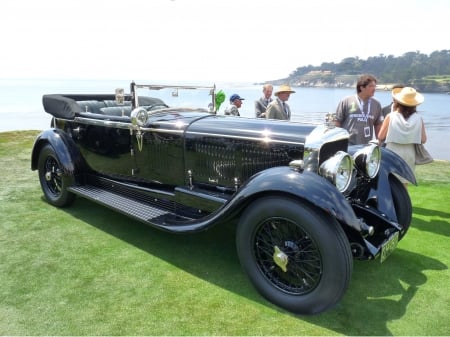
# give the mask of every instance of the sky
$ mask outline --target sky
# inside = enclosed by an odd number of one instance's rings
[[[339,62],[348,57],[368,58],[372,56],[387,55],[400,56],[408,52],[430,53],[437,50],[450,49],[447,37],[450,0],[380,0],[374,1],[346,0],[116,0],[3,0],[0,15],[0,78],[110,79],[159,81],[242,82],[255,83],[285,78],[299,67],[311,65],[318,66],[324,62]]]

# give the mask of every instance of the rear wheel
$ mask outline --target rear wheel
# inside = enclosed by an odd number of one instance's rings
[[[38,170],[39,178],[42,190],[47,201],[52,205],[60,207],[68,206],[75,200],[75,195],[66,189],[73,183],[73,176],[71,175],[64,174],[58,157],[53,148],[50,144],[46,144],[40,151],[38,162]]]
[[[408,192],[404,185],[394,176],[391,175],[389,178],[389,182],[391,187],[392,198],[397,218],[397,222],[404,228],[400,232],[399,236],[399,240],[403,238],[410,226],[412,219],[412,206],[410,197]]]
[[[300,314],[315,314],[326,310],[336,304],[343,296],[348,286],[352,273],[353,263],[351,251],[346,235],[335,219],[327,216],[320,210],[299,201],[284,197],[266,197],[251,204],[240,219],[237,231],[237,245],[238,255],[243,268],[258,291],[266,298],[275,304],[292,312]]]

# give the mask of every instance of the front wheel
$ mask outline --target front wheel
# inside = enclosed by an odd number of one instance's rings
[[[58,157],[53,148],[50,144],[46,144],[41,150],[39,154],[38,165],[38,174],[42,190],[47,201],[54,206],[61,207],[68,206],[75,200],[75,195],[66,189],[73,183],[73,176],[71,175],[64,174]]]
[[[299,314],[317,314],[330,308],[341,300],[348,286],[352,273],[353,261],[349,243],[344,232],[336,220],[326,215],[320,210],[300,201],[285,197],[266,197],[253,202],[248,208],[240,219],[237,230],[237,250],[241,265],[258,291],[271,302],[289,311]]]

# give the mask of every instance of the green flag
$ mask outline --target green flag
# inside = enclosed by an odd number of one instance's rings
[[[215,98],[216,112],[219,110],[220,106],[225,100],[226,96],[225,93],[221,90],[219,90],[216,94]]]

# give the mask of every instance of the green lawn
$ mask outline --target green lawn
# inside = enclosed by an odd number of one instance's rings
[[[355,261],[354,272],[350,286],[343,300],[332,310],[317,316],[297,316],[284,311],[263,299],[253,288],[241,270],[235,250],[234,228],[218,228],[196,235],[174,235],[155,230],[83,199],[78,199],[71,208],[58,209],[47,204],[43,199],[36,172],[30,171],[30,152],[36,132],[0,132],[0,210],[2,217],[0,228],[0,335],[381,335],[448,335],[450,330],[449,310],[450,306],[450,247],[450,162],[438,162],[417,168],[419,186],[409,187],[414,209],[412,227],[395,252],[382,264],[377,261]]]

